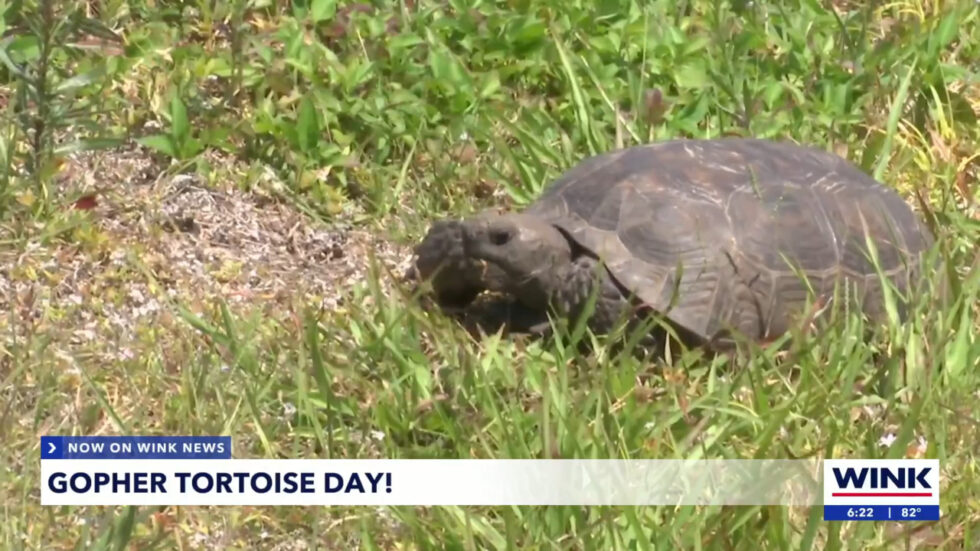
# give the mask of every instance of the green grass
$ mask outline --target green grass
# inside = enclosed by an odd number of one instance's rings
[[[5,444],[0,452],[0,548],[9,549],[347,549],[980,549],[980,255],[980,160],[980,20],[976,2],[774,2],[524,0],[517,2],[409,1],[358,4],[319,0],[292,4],[241,0],[172,2],[95,0],[95,17],[124,40],[92,49],[50,42],[46,93],[37,96],[46,32],[31,19],[38,2],[0,4],[6,30],[0,92],[6,100],[0,126],[0,245],[7,284],[34,283],[36,293],[10,302],[0,317],[0,430]],[[383,269],[373,270],[347,290],[342,308],[320,311],[303,295],[283,304],[162,301],[167,314],[137,327],[131,358],[105,361],[103,351],[117,347],[111,322],[97,318],[98,341],[79,344],[66,340],[74,309],[55,294],[58,250],[101,260],[112,247],[96,215],[58,208],[77,199],[79,175],[59,172],[70,151],[136,141],[156,151],[159,172],[193,174],[210,183],[279,197],[321,223],[349,222],[403,245],[417,241],[434,218],[530,202],[546,183],[585,156],[615,147],[670,138],[721,135],[790,139],[839,152],[899,190],[935,226],[944,260],[949,294],[926,293],[907,323],[890,325],[868,338],[859,319],[842,319],[825,331],[798,336],[787,353],[752,348],[733,358],[704,359],[697,351],[675,352],[667,363],[652,365],[598,343],[594,354],[582,355],[573,343],[471,337],[448,318],[421,310]],[[236,457],[344,458],[646,458],[931,457],[943,464],[942,520],[937,523],[824,523],[820,511],[774,507],[104,508],[40,508],[38,483],[40,434],[231,434]],[[125,294],[130,281],[154,281],[150,261],[137,246],[82,306],[96,312]],[[76,117],[71,124],[51,124],[38,141],[36,123],[54,115]],[[93,35],[92,27],[68,27],[56,33]],[[50,2],[58,10],[82,9],[73,2]]]

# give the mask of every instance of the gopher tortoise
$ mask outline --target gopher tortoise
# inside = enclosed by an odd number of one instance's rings
[[[617,320],[634,321],[639,313],[654,314],[683,333],[705,343],[732,342],[737,335],[760,342],[771,341],[841,297],[869,317],[881,320],[885,309],[881,282],[888,280],[900,296],[916,284],[924,251],[932,244],[932,236],[901,197],[847,161],[831,153],[794,144],[757,139],[729,138],[704,140],[677,140],[631,147],[588,158],[561,176],[521,213],[485,212],[469,219],[437,221],[416,249],[415,276],[429,279],[441,305],[466,305],[484,290],[507,294],[529,311],[577,316],[595,295],[588,322],[595,332],[609,332]]]

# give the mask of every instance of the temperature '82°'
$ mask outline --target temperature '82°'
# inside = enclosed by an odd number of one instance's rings
[[[922,507],[902,507],[901,510],[901,517],[904,518],[910,518],[910,519],[919,517],[922,512]]]

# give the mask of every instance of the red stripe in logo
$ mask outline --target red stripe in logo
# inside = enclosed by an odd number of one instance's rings
[[[832,493],[832,497],[932,497],[932,492],[903,492],[899,493],[853,492],[836,492]]]

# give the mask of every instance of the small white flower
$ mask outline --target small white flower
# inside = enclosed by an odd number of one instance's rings
[[[289,402],[283,402],[283,413],[285,417],[291,417],[297,412],[297,408],[293,404]]]
[[[140,306],[135,309],[135,313],[137,317],[141,317],[157,312],[160,308],[159,303],[155,299],[151,298],[146,303]]]
[[[195,179],[194,175],[184,174],[178,174],[173,177],[171,181],[172,185],[176,186],[181,185],[187,183],[193,183]]]
[[[129,292],[129,296],[131,300],[138,303],[142,303],[146,300],[143,294],[139,289],[135,288],[131,288]]]
[[[889,447],[897,440],[897,436],[893,433],[889,432],[882,436],[878,444],[884,447]]]
[[[920,436],[916,438],[914,447],[910,446],[909,453],[918,456],[923,456],[928,449],[928,443],[925,437]]]
[[[384,432],[376,430],[371,430],[370,433],[371,438],[372,438],[377,441],[383,441],[385,437],[386,436]]]

